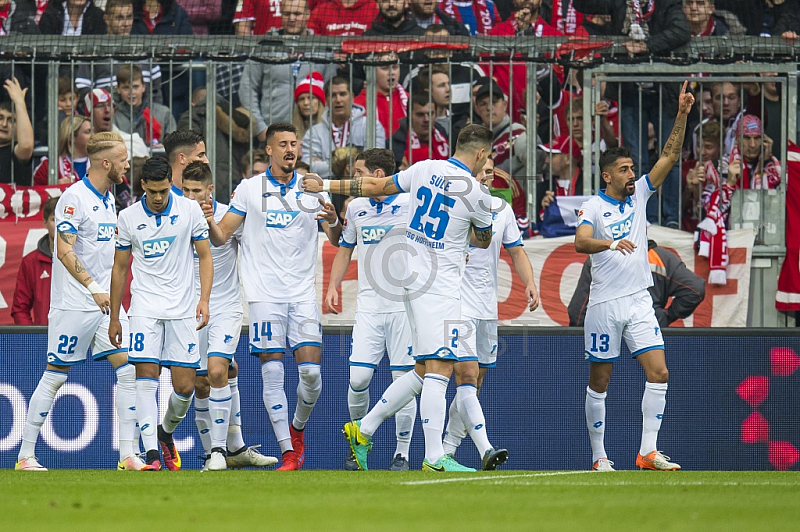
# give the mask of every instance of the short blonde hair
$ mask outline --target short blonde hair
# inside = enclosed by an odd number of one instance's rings
[[[99,132],[92,135],[89,139],[87,147],[87,152],[90,158],[95,158],[100,153],[116,146],[116,144],[124,144],[124,141],[120,134],[116,132]]]
[[[345,178],[345,171],[348,165],[354,164],[357,156],[359,153],[358,149],[354,147],[339,147],[332,151],[330,166],[333,176],[338,179]]]

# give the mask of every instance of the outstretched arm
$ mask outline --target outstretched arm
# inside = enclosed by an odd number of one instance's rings
[[[679,108],[674,127],[663,149],[660,157],[653,167],[649,174],[650,183],[656,188],[661,186],[672,167],[679,162],[686,129],[686,124],[688,115],[694,102],[694,98],[691,94],[686,92],[688,81],[685,81],[679,96]]]
[[[373,177],[360,177],[344,180],[332,180],[324,181],[316,174],[310,173],[305,175],[303,182],[303,187],[305,191],[311,193],[328,192],[334,194],[348,195],[355,197],[372,197],[392,195],[402,192],[396,186],[392,177],[377,178]]]

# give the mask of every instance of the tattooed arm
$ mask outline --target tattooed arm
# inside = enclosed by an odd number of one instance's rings
[[[650,183],[657,189],[661,185],[674,165],[680,161],[681,152],[686,129],[687,117],[694,102],[694,98],[691,94],[686,92],[688,82],[684,82],[679,98],[679,108],[673,129],[665,144],[660,157],[653,167],[649,174]]]
[[[333,194],[349,195],[355,197],[373,197],[393,195],[400,192],[391,177],[375,178],[377,177],[358,177],[353,179],[341,180],[330,180],[328,191]],[[303,186],[307,193],[323,192],[323,182],[321,178],[315,174],[309,173],[304,176]]]
[[[56,247],[57,257],[65,267],[70,274],[82,285],[91,291],[90,286],[94,280],[80,260],[74,250],[74,245],[77,238],[77,234],[61,232],[57,232]],[[109,312],[110,304],[109,293],[93,293],[92,296],[99,308],[105,313]]]

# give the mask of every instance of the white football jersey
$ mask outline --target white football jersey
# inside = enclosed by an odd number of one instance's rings
[[[133,258],[132,266],[131,303],[128,315],[161,319],[180,319],[194,317],[196,306],[194,250],[192,242],[208,239],[208,226],[200,206],[196,201],[170,193],[167,207],[161,213],[153,213],[146,205],[146,197],[121,212],[118,223],[117,250],[131,250]]]
[[[214,268],[214,277],[210,296],[209,311],[212,316],[227,312],[243,312],[242,308],[238,268],[238,259],[239,241],[241,237],[242,227],[241,225],[226,243],[218,247],[211,244],[211,252]],[[214,200],[214,220],[218,223],[229,209],[228,205],[220,203]],[[195,288],[197,299],[199,300],[201,289],[199,270],[199,259],[195,252]]]
[[[419,162],[393,176],[394,183],[400,191],[409,193],[409,211],[408,215],[406,265],[407,290],[412,293],[435,294],[458,298],[463,274],[472,225],[481,230],[491,228],[491,197],[472,175],[470,169],[459,160],[452,158],[446,160],[428,160]]]
[[[382,203],[370,198],[354,198],[348,205],[346,213],[346,223],[340,239],[340,247],[358,247],[358,283],[357,310],[361,312],[380,313],[405,312],[405,308],[402,300],[405,270],[402,258],[404,254],[409,199],[408,194],[398,194],[387,197]]]
[[[90,182],[88,178],[84,178],[67,188],[59,199],[54,213],[57,232],[77,235],[73,248],[76,255],[93,279],[103,288],[110,291],[111,272],[114,260],[114,238],[117,222],[114,196],[109,189],[105,195],[101,195]],[[90,292],[73,277],[57,257],[53,258],[50,307],[58,309],[69,310],[99,310]]]
[[[301,187],[302,177],[295,172],[290,182],[285,185],[276,180],[269,169],[264,173],[242,181],[232,195],[229,212],[245,217],[240,241],[242,281],[245,299],[250,302],[291,303],[316,300],[315,277],[318,249],[318,223],[314,216],[322,209],[317,195],[306,194]],[[321,197],[329,203],[329,196],[324,192]]]
[[[472,246],[469,247],[469,260],[466,265],[461,287],[461,313],[463,317],[487,320],[497,319],[497,305],[498,283],[497,271],[501,247],[509,248],[523,245],[521,235],[511,206],[503,198],[492,197],[493,238],[489,248],[483,249]]]
[[[617,240],[627,239],[637,246],[633,254],[624,254],[617,250],[606,250],[592,255],[592,281],[590,289],[589,306],[633,294],[652,286],[653,282],[647,254],[648,250],[646,212],[646,205],[649,198],[655,190],[646,174],[636,181],[634,194],[622,202],[610,197],[602,192],[583,203],[579,212],[579,225],[588,224],[593,227],[593,238],[604,240]]]

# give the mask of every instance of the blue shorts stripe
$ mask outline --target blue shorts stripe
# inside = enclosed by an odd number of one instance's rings
[[[142,363],[152,363],[165,365],[160,360],[153,358],[142,358],[132,357],[128,356],[128,362],[133,364]]]
[[[293,352],[302,347],[309,346],[313,346],[320,347],[321,349],[322,345],[321,342],[311,341],[307,342],[302,342],[292,347],[291,346],[292,353]]]
[[[619,360],[619,354],[615,357],[605,359],[601,358],[594,357],[589,351],[585,351],[585,359],[591,362],[610,363]]]
[[[162,366],[169,367],[173,366],[176,367],[182,367],[198,369],[201,367],[199,361],[195,363],[174,362],[172,361],[162,361],[161,364]]]
[[[410,365],[394,366],[390,365],[390,371],[409,371],[414,369],[414,365]]]
[[[490,363],[480,363],[479,361],[479,368],[492,368],[496,367],[496,362]]]
[[[662,345],[658,345],[652,346],[635,351],[631,356],[634,358],[645,352],[652,350],[664,350],[664,344],[660,344]]]
[[[284,348],[258,348],[251,345],[250,348],[250,354],[256,356],[267,353],[284,353],[286,349]]]
[[[208,354],[207,352],[207,357],[218,357],[228,359],[232,359],[234,355],[233,353],[227,354],[229,353],[215,352],[209,352]]]
[[[129,350],[120,348],[121,349],[116,349],[102,352],[97,354],[93,354],[92,357],[93,360],[101,360],[113,354],[122,353],[127,353]]]
[[[466,357],[461,357],[457,359],[457,362],[468,362],[477,361],[479,360],[477,356],[470,356]]]
[[[48,364],[59,366],[71,366],[83,363],[85,363],[85,358],[79,360],[71,361],[63,361],[58,358],[54,353],[48,353],[47,357],[48,361]]]

